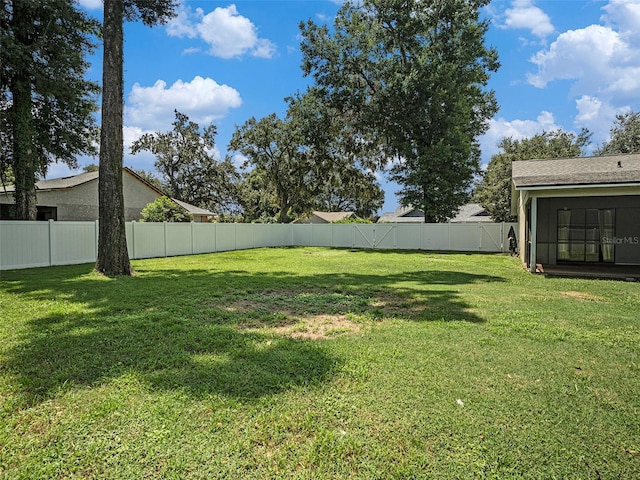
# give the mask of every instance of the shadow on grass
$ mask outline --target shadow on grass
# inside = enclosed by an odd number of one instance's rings
[[[126,374],[134,374],[153,389],[181,390],[196,397],[219,395],[250,401],[291,388],[323,382],[336,372],[341,363],[322,342],[304,341],[238,328],[248,312],[229,313],[224,307],[241,298],[269,299],[254,316],[266,315],[278,309],[281,301],[295,302],[297,309],[311,308],[315,313],[353,313],[366,315],[368,311],[420,321],[439,320],[482,322],[461,299],[454,287],[473,283],[503,281],[499,277],[447,271],[411,272],[391,275],[329,274],[296,275],[289,272],[255,273],[213,269],[146,269],[143,264],[135,277],[110,279],[90,273],[91,266],[84,266],[11,273],[3,276],[2,290],[9,295],[56,305],[46,315],[28,320],[21,340],[6,352],[6,366],[16,377],[29,405],[48,398],[60,390],[99,384]],[[288,294],[268,296],[275,291]]]

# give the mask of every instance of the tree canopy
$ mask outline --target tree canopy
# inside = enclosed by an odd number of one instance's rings
[[[499,143],[500,153],[493,155],[475,192],[475,198],[487,211],[495,221],[514,221],[515,217],[511,213],[511,206],[512,162],[521,160],[544,159],[577,157],[583,155],[585,147],[589,144],[591,133],[585,129],[576,134],[559,129],[551,132],[543,132],[532,137],[519,140],[508,137],[502,139]]]
[[[391,179],[404,186],[399,193],[402,205],[412,205],[425,210],[425,222],[449,218],[467,198],[474,176],[479,170],[479,148],[476,138],[486,130],[488,121],[498,109],[493,92],[484,90],[491,73],[498,69],[497,52],[483,44],[489,23],[479,20],[479,11],[488,1],[453,0],[448,2],[416,0],[392,2],[381,0],[364,0],[356,2],[346,2],[337,15],[332,30],[309,21],[301,25],[302,34],[303,72],[312,75],[321,95],[358,132],[367,138],[375,138],[387,153],[383,164],[392,158]]]
[[[156,159],[155,166],[161,177],[162,187],[173,198],[221,213],[228,213],[236,201],[236,191],[239,175],[230,158],[219,162],[212,156],[215,145],[216,126],[212,124],[202,129],[186,115],[176,111],[172,131],[146,134],[133,143],[131,150],[133,154],[146,150],[155,155]]]
[[[339,112],[327,105],[313,88],[303,94],[287,99],[290,105],[284,120],[273,114],[260,120],[253,118],[237,129],[228,147],[242,154],[247,160],[244,166],[253,168],[257,172],[250,177],[252,183],[260,181],[263,189],[272,191],[279,222],[288,222],[315,209],[330,211],[345,209],[357,211],[360,216],[370,216],[382,205],[384,194],[371,169],[380,159],[375,156],[381,154],[381,150],[372,148],[370,141],[353,130],[349,124],[344,122]],[[257,206],[256,201],[264,207],[267,196],[250,194],[251,201],[241,200],[243,204]],[[262,217],[270,208],[252,214]],[[251,193],[243,188],[243,194]]]
[[[0,171],[11,169],[15,187],[16,219],[36,220],[36,200],[35,185],[38,175],[45,175],[51,162],[63,162],[72,167],[77,167],[76,155],[81,154],[95,154],[97,134],[93,115],[97,108],[98,84],[86,79],[85,75],[89,66],[85,57],[95,49],[95,37],[99,34],[99,24],[85,15],[72,0],[4,0],[0,12],[0,51],[2,58],[0,67]]]
[[[629,112],[617,115],[615,122],[610,131],[610,139],[601,146],[596,152],[597,155],[640,153],[640,112]]]
[[[303,209],[309,197],[310,184],[307,180],[306,175],[313,170],[313,165],[309,162],[309,158],[300,147],[304,144],[299,131],[291,121],[280,119],[275,113],[258,120],[253,117],[236,129],[229,144],[230,149],[239,152],[247,158],[243,167],[252,167],[263,173],[264,179],[273,189],[278,202],[278,222],[283,223],[290,221],[291,208]]]

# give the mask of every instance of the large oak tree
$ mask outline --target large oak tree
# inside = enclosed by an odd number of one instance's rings
[[[359,131],[379,139],[395,162],[391,169],[391,178],[403,186],[401,204],[419,207],[425,211],[425,221],[436,221],[450,217],[466,199],[474,176],[479,171],[479,148],[476,138],[487,129],[487,121],[498,110],[493,92],[485,90],[490,74],[498,69],[497,51],[484,45],[488,22],[479,19],[479,11],[489,0],[395,0],[364,0],[355,2],[346,2],[337,15],[332,30],[309,21],[301,25],[304,74],[312,75],[323,96]]]
[[[155,166],[161,177],[163,190],[173,198],[223,214],[229,213],[235,205],[236,187],[240,177],[233,163],[228,159],[219,161],[214,158],[213,151],[215,145],[216,127],[212,124],[202,129],[185,114],[175,111],[176,118],[171,131],[150,133],[144,135],[132,144],[131,150],[133,154],[147,150],[156,156]]]
[[[284,223],[315,209],[334,211],[344,209],[353,210],[365,218],[371,215],[382,205],[384,194],[371,169],[380,162],[381,150],[366,136],[356,131],[341,117],[341,113],[325,103],[314,88],[288,99],[289,105],[286,116],[283,120],[273,114],[260,120],[252,118],[236,130],[229,145],[230,149],[239,152],[247,158],[246,166],[252,166],[258,173],[251,177],[252,181],[261,180],[277,200],[278,221]],[[265,213],[255,211],[255,205],[264,204],[265,196],[250,195],[251,201],[242,203],[252,205],[253,215]]]
[[[124,204],[122,176],[123,160],[123,51],[124,43],[123,28],[125,19],[130,21],[141,19],[144,24],[150,26],[163,23],[176,14],[177,0],[104,0],[103,36],[104,40],[103,69],[102,124],[100,139],[99,184],[99,222],[98,255],[95,267],[97,271],[112,276],[133,274],[127,250],[124,214]]]

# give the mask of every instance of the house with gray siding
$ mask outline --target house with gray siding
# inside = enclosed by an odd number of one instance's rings
[[[566,266],[585,271],[625,265],[640,266],[640,154],[615,155],[512,162],[512,211],[518,215],[520,256],[531,272],[550,266]]]
[[[40,181],[36,182],[37,214],[37,220],[78,221],[94,221],[98,219],[98,171],[93,171],[67,177]],[[163,192],[145,180],[130,169],[125,167],[123,171],[123,190],[125,209],[125,221],[140,221],[142,209],[148,204],[160,197],[165,196]],[[0,188],[0,219],[11,219],[11,207],[14,203],[13,198],[14,186],[8,186],[4,189]],[[213,212],[182,202],[173,200],[194,216],[194,221],[200,222],[205,221],[214,216]]]

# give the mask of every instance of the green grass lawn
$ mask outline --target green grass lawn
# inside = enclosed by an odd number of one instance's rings
[[[0,273],[0,479],[74,478],[275,478],[327,479],[342,478],[425,478],[640,479],[640,283],[546,278],[523,272],[518,260],[504,255],[444,254],[305,248],[279,248],[135,261],[136,277],[112,279],[93,274],[91,264]]]

